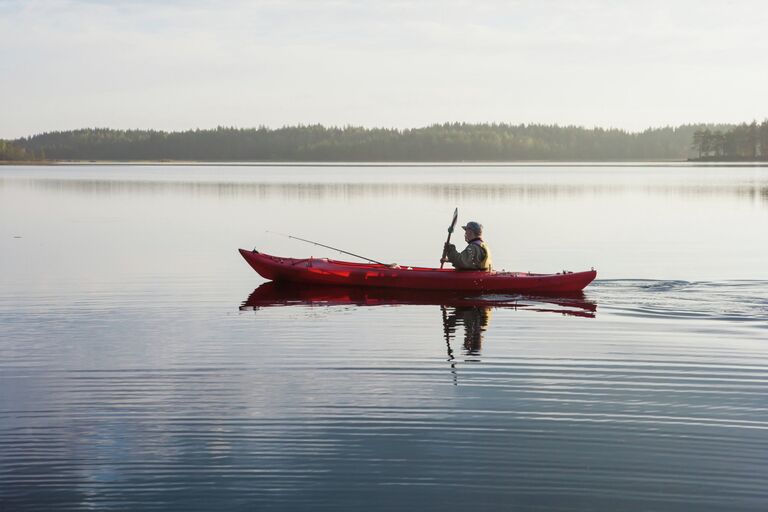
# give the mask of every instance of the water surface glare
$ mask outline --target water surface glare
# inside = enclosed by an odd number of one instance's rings
[[[0,510],[485,510],[764,511],[768,506],[768,230],[768,169],[759,167],[638,166],[383,167],[325,166],[137,166],[0,167]],[[598,280],[576,297],[547,297],[501,294],[435,300],[433,296],[303,287],[299,290],[268,285],[241,260],[239,246],[281,255],[341,258],[337,253],[265,233],[270,230],[305,236],[386,261],[436,266],[451,213],[458,205],[461,221],[483,221],[499,269],[548,272],[598,268]]]

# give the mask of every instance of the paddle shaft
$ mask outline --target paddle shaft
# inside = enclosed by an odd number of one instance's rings
[[[450,240],[456,224],[458,216],[458,208],[456,208],[453,217],[452,222],[448,230],[448,234],[445,246],[444,245],[443,253],[441,259],[441,263],[440,268],[443,269],[445,261],[444,261],[447,255],[447,246],[450,242]]]

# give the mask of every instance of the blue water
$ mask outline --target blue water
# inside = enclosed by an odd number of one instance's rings
[[[0,167],[0,510],[468,510],[766,510],[768,499],[768,274],[765,268],[768,171],[762,168],[632,167],[384,168],[328,167],[115,167],[94,165],[57,168]],[[375,294],[287,300],[264,294],[263,282],[235,251],[242,246],[284,255],[341,257],[336,253],[264,233],[268,229],[314,238],[389,262],[435,265],[453,208],[459,205],[460,219],[484,222],[498,267],[543,272],[597,268],[600,277],[579,298],[550,298],[495,294],[471,304],[441,303],[399,296],[382,302]]]

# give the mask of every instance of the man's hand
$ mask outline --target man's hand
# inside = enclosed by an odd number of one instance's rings
[[[443,256],[440,261],[442,265],[443,264],[450,261],[447,256],[453,249],[455,252],[455,248],[454,244],[451,244],[447,242],[444,245]]]

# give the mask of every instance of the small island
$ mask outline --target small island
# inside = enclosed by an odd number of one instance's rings
[[[755,120],[750,124],[745,123],[730,128],[726,130],[709,128],[696,130],[693,135],[693,142],[692,147],[698,151],[698,157],[690,160],[695,161],[768,161],[768,119],[759,124]]]

